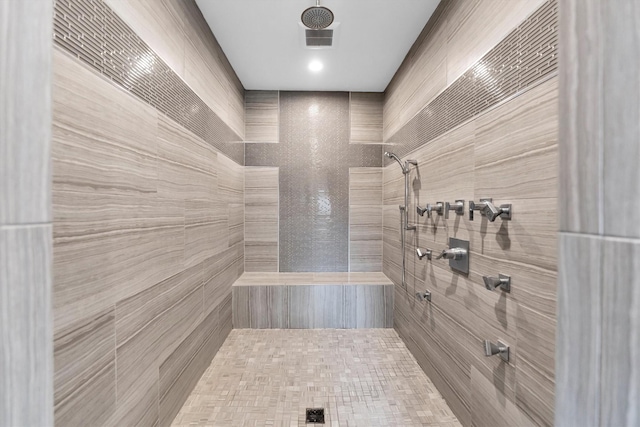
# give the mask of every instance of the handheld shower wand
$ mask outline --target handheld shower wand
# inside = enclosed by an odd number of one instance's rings
[[[404,205],[400,205],[401,225],[401,235],[402,257],[402,287],[406,287],[405,274],[406,267],[405,242],[405,232],[408,230],[415,230],[417,227],[408,225],[409,215],[409,189],[410,181],[409,183],[410,165],[418,166],[417,160],[406,160],[403,164],[399,157],[395,153],[389,152],[385,152],[384,155],[389,158],[395,160],[401,168],[405,178]]]

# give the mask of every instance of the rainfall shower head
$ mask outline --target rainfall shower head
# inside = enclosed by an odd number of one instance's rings
[[[320,5],[318,0],[316,0],[316,5],[308,8],[304,10],[301,16],[302,23],[307,27],[315,30],[322,29],[326,28],[332,24],[334,20],[334,16],[333,12],[329,9]]]

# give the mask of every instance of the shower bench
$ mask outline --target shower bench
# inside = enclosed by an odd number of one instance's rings
[[[393,283],[382,273],[268,273],[246,272],[232,285],[233,317],[233,328],[273,329],[362,328],[393,328]]]

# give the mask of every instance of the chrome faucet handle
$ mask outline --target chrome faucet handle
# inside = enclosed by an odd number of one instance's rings
[[[425,210],[427,214],[427,218],[431,218],[432,216],[433,207],[432,205],[428,203],[426,206]]]
[[[495,207],[491,201],[486,201],[483,206],[481,210],[481,212],[490,222],[494,222],[497,217],[501,214],[501,210]]]
[[[443,258],[450,260],[457,260],[462,259],[465,255],[466,257],[467,252],[465,249],[461,248],[451,248],[449,249],[444,249],[436,258],[436,260]]]
[[[416,292],[416,297],[422,301],[426,301],[431,302],[431,292],[427,290],[428,291],[420,292]]]
[[[469,204],[469,218],[472,222],[474,219],[474,211],[480,211],[481,215],[483,212],[483,210],[487,202],[492,202],[492,198],[482,198],[479,203],[476,204],[474,201],[470,201]]]
[[[506,292],[510,292],[511,281],[511,277],[503,274],[499,274],[497,278],[495,277],[483,276],[483,279],[486,289],[493,291],[495,289],[499,287]]]
[[[428,261],[432,259],[432,251],[433,250],[429,249],[416,248],[416,252],[419,259],[422,260],[426,255]]]
[[[442,216],[444,213],[444,203],[442,202],[438,202],[434,205],[432,205],[428,204],[427,207],[430,208],[431,211],[435,211],[440,216]]]
[[[474,211],[476,210],[480,211],[481,215],[486,216],[489,221],[493,222],[499,217],[505,220],[511,220],[511,204],[503,204],[497,207],[493,204],[491,198],[482,198],[478,204],[472,201],[469,202],[469,219],[472,220],[474,219]]]
[[[453,203],[446,202],[444,210],[445,214],[445,219],[449,219],[449,212],[453,210],[457,215],[463,215],[464,213],[464,200],[457,200]]]
[[[499,355],[501,359],[508,363],[509,360],[509,355],[510,351],[508,345],[498,340],[496,345],[488,340],[484,340],[483,345],[485,357],[490,357],[494,355]]]
[[[417,214],[421,216],[424,216],[424,213],[428,211],[428,207],[422,208],[421,206],[417,205],[416,208]]]

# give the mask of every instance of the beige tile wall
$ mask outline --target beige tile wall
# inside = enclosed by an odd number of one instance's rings
[[[191,88],[218,116],[242,138],[244,138],[244,89],[208,26],[194,0],[104,0]]]
[[[279,143],[279,91],[245,91],[245,140],[248,142],[262,142]]]
[[[569,0],[560,2],[561,34],[564,44],[560,54],[560,137],[562,142],[560,152],[560,249],[558,313],[556,425],[592,425],[631,426],[640,424],[640,371],[638,362],[640,327],[640,217],[639,213],[640,175],[638,164],[640,157],[640,132],[638,126],[640,82],[635,71],[639,56],[640,36],[636,30],[640,12],[638,2],[625,2],[622,8],[601,2]]]
[[[244,269],[244,169],[193,134],[125,92],[57,48],[54,52],[53,120],[54,348],[55,420],[59,425],[168,425],[231,328],[231,285]]]
[[[51,153],[51,42],[53,3],[49,0],[7,0],[0,3],[0,135],[0,426],[53,426],[53,359],[51,297],[52,232],[50,159]]]
[[[411,174],[412,190],[410,222],[418,224],[418,230],[407,233],[407,290],[399,286],[401,259],[398,204],[403,204],[403,175],[395,163],[384,168],[384,271],[395,283],[395,327],[464,425],[552,425],[554,410],[554,370],[556,313],[557,238],[558,81],[555,77],[426,144],[408,156],[418,160],[417,170]],[[449,219],[435,215],[432,219],[416,216],[415,205],[460,199],[477,201],[484,197],[492,197],[496,203],[512,203],[513,220],[490,222],[476,213],[474,221],[452,214]],[[445,248],[450,236],[470,241],[470,274],[466,276],[453,272],[444,260],[417,260],[414,247],[430,248],[436,253]],[[506,364],[496,357],[484,358],[481,343],[485,339],[506,341],[511,347],[511,362]],[[483,284],[482,275],[495,276],[499,273],[512,275],[512,292],[488,291]],[[414,293],[429,289],[434,296],[431,304],[415,300]]]
[[[350,143],[363,144],[382,144],[382,139],[383,115],[384,93],[362,92],[350,92]]]
[[[280,269],[278,265],[279,249],[279,167],[268,167],[246,166],[245,174],[245,271],[252,272],[276,272]]]
[[[452,83],[501,40],[527,16],[536,10],[546,0],[443,0],[431,20],[410,50],[401,66],[385,91],[383,139],[388,139],[436,96]]]
[[[349,168],[349,271],[356,272],[382,272],[382,168],[366,167]]]

